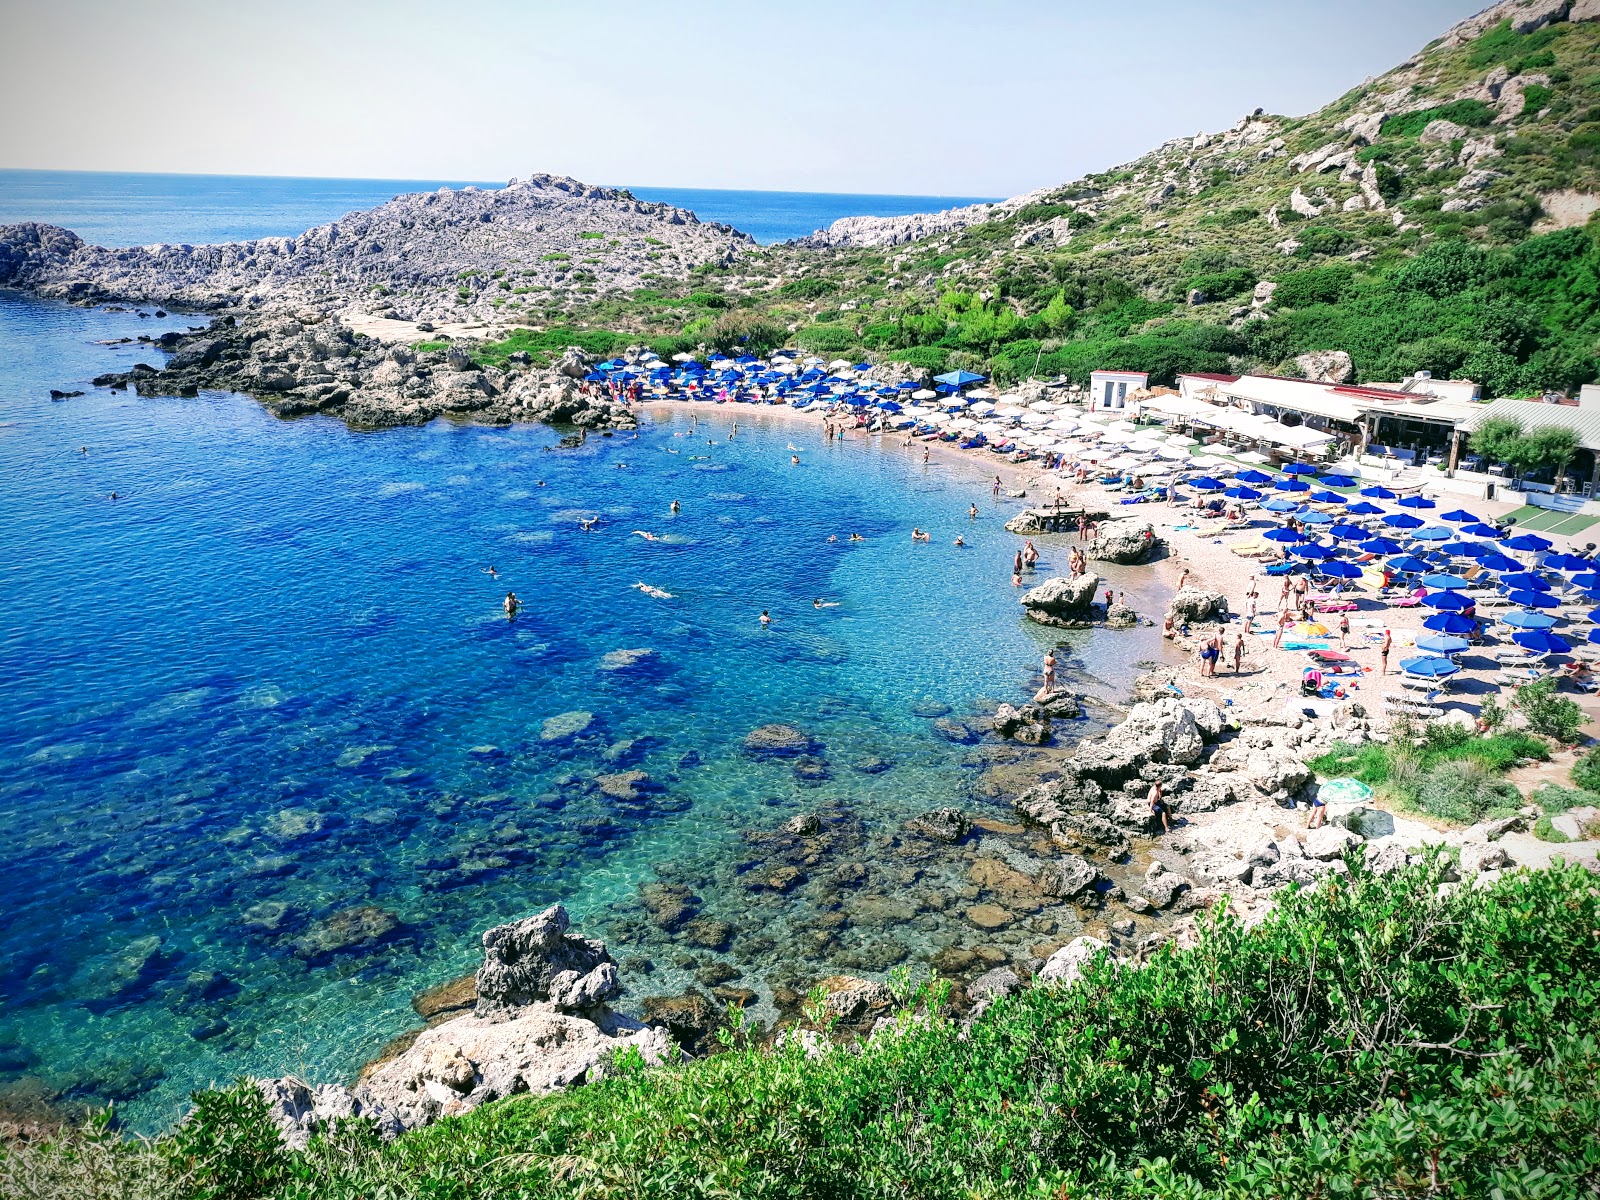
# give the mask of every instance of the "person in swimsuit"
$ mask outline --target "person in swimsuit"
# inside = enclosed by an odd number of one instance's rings
[[[498,573],[496,567],[493,565],[489,565],[486,569],[485,573],[489,574],[492,579],[498,579]]]
[[[924,465],[928,465],[930,461],[930,451],[925,448],[922,460]]]
[[[1243,635],[1239,632],[1236,637],[1232,652],[1233,666],[1233,672],[1236,676],[1241,673],[1242,663],[1245,647]]]
[[[839,602],[828,602],[818,598],[813,601],[814,608],[819,609],[838,607],[840,606]]]
[[[1166,614],[1163,624],[1163,638],[1170,640],[1174,638],[1176,630],[1176,621],[1175,614],[1170,611]]]
[[[1380,647],[1380,675],[1387,675],[1387,663],[1392,645],[1392,632],[1385,627]]]
[[[1056,682],[1056,671],[1057,661],[1052,650],[1047,650],[1042,663],[1043,671],[1043,693],[1048,693],[1055,690]]]
[[[681,511],[681,506],[679,501],[675,500],[670,504],[670,512],[675,515]]]
[[[1020,549],[1014,555],[1013,571],[1014,575],[1020,576],[1023,566],[1023,555]]]
[[[508,592],[503,603],[503,608],[508,619],[514,619],[521,607],[521,602],[516,596],[514,592]]]
[[[956,547],[965,547],[966,543],[962,537],[958,535],[956,539],[954,539],[953,545]]]
[[[1027,540],[1024,545],[1023,558],[1024,565],[1030,570],[1034,567],[1039,557],[1038,552],[1031,540]]]
[[[760,615],[759,622],[763,627],[769,627],[771,623],[771,619],[768,610],[763,610]]]
[[[920,530],[920,528],[914,527],[912,534],[912,540],[915,542],[926,542],[931,541],[931,535]]]
[[[800,465],[800,460],[798,455],[791,455],[791,461],[792,465]]]
[[[862,542],[866,540],[863,536],[856,533],[851,533],[848,539],[852,542]]]
[[[1151,785],[1148,794],[1152,824],[1159,822],[1164,833],[1170,833],[1169,806],[1164,799],[1162,785],[1158,780]]]
[[[974,502],[969,508],[968,514],[969,518],[974,519],[977,517],[978,513],[977,507]]]
[[[1293,622],[1293,615],[1289,609],[1285,608],[1279,612],[1277,622],[1277,629],[1273,645],[1274,649],[1280,648],[1286,628]]]
[[[1321,797],[1319,792],[1312,796],[1310,804],[1310,812],[1308,816],[1307,829],[1314,829],[1322,827],[1325,822],[1327,813],[1325,801]]]
[[[1351,627],[1349,619],[1347,614],[1341,612],[1338,628],[1340,638],[1341,650],[1347,650],[1347,642]]]

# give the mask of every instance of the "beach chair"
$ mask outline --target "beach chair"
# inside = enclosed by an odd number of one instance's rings
[[[1434,677],[1416,676],[1403,673],[1395,677],[1400,686],[1408,691],[1417,691],[1427,694],[1430,699],[1435,696],[1442,695],[1448,688],[1448,676],[1442,680]]]
[[[1418,607],[1421,603],[1420,598],[1409,594],[1385,598],[1386,603],[1392,608],[1411,608]]]
[[[1435,696],[1411,697],[1388,694],[1383,697],[1384,708],[1389,714],[1428,719],[1435,718],[1443,715],[1444,710],[1430,702]]]

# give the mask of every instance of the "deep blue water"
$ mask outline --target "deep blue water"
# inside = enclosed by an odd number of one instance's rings
[[[290,235],[387,201],[400,193],[474,184],[487,188],[501,187],[505,181],[418,180],[369,180],[49,171],[0,169],[0,224],[33,220],[64,226],[97,245],[126,246],[162,242],[211,243]],[[631,187],[638,197],[691,209],[704,220],[730,223],[765,244],[808,234],[845,215],[892,216],[931,211],[975,202],[974,198],[870,195]]]
[[[651,421],[638,437],[599,438],[561,452],[550,429],[449,426],[355,434],[327,418],[280,422],[246,398],[148,399],[86,388],[88,378],[153,354],[97,340],[160,331],[166,323],[0,295],[0,678],[0,868],[11,881],[0,937],[0,1088],[34,1076],[65,1098],[120,1102],[130,1123],[150,1128],[174,1117],[189,1089],[244,1071],[342,1078],[413,1021],[411,995],[476,965],[481,929],[559,900],[622,955],[638,951],[612,923],[662,862],[715,864],[739,853],[739,832],[825,800],[849,802],[890,833],[907,814],[961,799],[974,777],[967,750],[937,739],[910,706],[931,696],[964,713],[983,696],[1019,699],[1050,636],[1020,621],[1008,564],[1015,545],[976,470],[868,439],[824,446],[814,425],[703,406]],[[744,733],[766,721],[792,721],[824,742],[834,777],[820,789],[738,752]],[[386,944],[321,960],[296,944],[333,913],[372,904],[402,922]],[[1072,636],[1090,688],[1115,692],[1158,640],[1141,632]],[[665,790],[644,807],[614,805],[585,781],[629,766],[647,771]],[[543,721],[574,709],[596,714],[589,739],[570,747],[541,740]],[[738,920],[745,901],[706,878],[708,912]],[[634,673],[604,670],[608,652],[645,647],[657,658]],[[634,992],[670,993],[685,983],[668,962]],[[933,935],[905,929],[903,953],[924,957]],[[498,607],[508,587],[528,604],[514,623]],[[873,754],[895,764],[879,775],[847,767]],[[71,385],[89,394],[53,403],[47,389]],[[1137,605],[1152,583],[1133,572],[1127,587]],[[608,523],[584,534],[577,518],[598,512]],[[932,545],[910,543],[912,524],[934,532]],[[674,594],[660,601],[633,588],[641,581]]]

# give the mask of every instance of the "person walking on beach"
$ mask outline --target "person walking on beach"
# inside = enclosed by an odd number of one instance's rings
[[[1257,614],[1257,597],[1253,592],[1248,598],[1247,605],[1246,622],[1246,626],[1252,628]]]
[[[1236,676],[1241,673],[1242,663],[1245,647],[1243,633],[1237,633],[1232,652],[1233,672]]]
[[[1084,540],[1086,535],[1088,521],[1086,513],[1080,513],[1077,523],[1077,537],[1080,542]]]
[[[1347,642],[1350,631],[1350,623],[1347,613],[1341,613],[1338,628],[1340,638],[1341,650],[1348,650]]]
[[[998,499],[1001,491],[1001,476],[995,475],[992,492],[995,499]]]
[[[1392,632],[1385,627],[1380,645],[1380,676],[1387,676],[1387,664],[1392,644]]]
[[[1292,623],[1293,617],[1291,610],[1284,608],[1279,612],[1277,620],[1277,629],[1273,644],[1274,649],[1280,648],[1286,628]]]
[[[1280,591],[1278,606],[1281,609],[1287,606],[1291,588],[1291,581],[1287,578],[1285,578]]]

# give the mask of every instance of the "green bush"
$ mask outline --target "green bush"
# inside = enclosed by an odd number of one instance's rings
[[[1488,816],[1513,814],[1520,806],[1520,795],[1515,787],[1501,779],[1493,768],[1480,761],[1468,758],[1444,761],[1421,775],[1416,782],[1415,805],[1427,814],[1467,825]]]
[[[1581,726],[1590,719],[1572,699],[1555,695],[1556,681],[1551,677],[1517,688],[1513,698],[1512,705],[1521,712],[1529,727],[1533,731],[1569,744],[1578,741]]]
[[[1188,287],[1200,291],[1214,300],[1226,300],[1254,287],[1256,280],[1254,273],[1244,268],[1233,268],[1225,270],[1198,275],[1189,280]]]
[[[1484,128],[1492,124],[1495,111],[1480,100],[1462,99],[1437,107],[1391,116],[1383,122],[1380,132],[1383,137],[1417,137],[1433,120],[1445,120],[1470,128]]]
[[[175,1177],[182,1181],[179,1194],[187,1200],[249,1200],[274,1194],[290,1177],[290,1157],[269,1119],[265,1098],[248,1080],[241,1079],[225,1089],[194,1094],[194,1110],[161,1145]]]
[[[839,286],[837,282],[818,276],[806,276],[785,282],[777,289],[780,295],[793,299],[813,299],[836,292]]]
[[[688,295],[687,302],[700,307],[715,309],[727,309],[730,305],[729,298],[720,293],[707,291],[694,291]]]
[[[928,346],[924,347],[913,347],[894,351],[890,357],[892,361],[901,362],[913,367],[938,373],[944,371],[948,364],[948,352],[938,347]]]
[[[1534,824],[1532,831],[1533,836],[1537,839],[1548,843],[1565,844],[1571,840],[1566,834],[1554,828],[1549,815],[1541,815]]]
[[[1282,276],[1273,294],[1273,303],[1286,308],[1301,308],[1316,304],[1334,304],[1344,298],[1353,285],[1355,273],[1352,267],[1342,264],[1332,264],[1321,267],[1307,267]]]
[[[890,1029],[851,1048],[757,1048],[736,1037],[727,1052],[676,1070],[649,1070],[633,1055],[609,1078],[556,1096],[512,1098],[385,1143],[338,1132],[287,1161],[254,1150],[272,1131],[258,1112],[241,1128],[227,1117],[196,1159],[233,1162],[205,1184],[298,1200],[623,1196],[663,1200],[844,1198],[1252,1200],[1256,1197],[1573,1197],[1592,1194],[1600,1087],[1600,885],[1580,867],[1514,873],[1489,888],[1440,891],[1441,857],[1377,880],[1356,854],[1349,879],[1290,894],[1249,930],[1229,914],[1201,917],[1192,950],[1161,949],[1138,971],[1094,960],[1074,987],[1033,987],[996,1002],[968,1028],[944,1015],[938,990],[924,987]],[[0,1151],[25,1165],[39,1161],[36,1148]]]
[[[822,323],[810,326],[800,331],[796,340],[799,347],[805,349],[823,353],[841,353],[852,349],[857,343],[856,335],[851,327],[839,324]]]
[[[1570,771],[1570,778],[1578,787],[1589,791],[1600,792],[1600,744],[1597,744],[1578,757]]]

